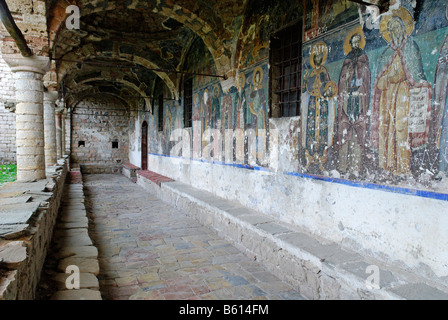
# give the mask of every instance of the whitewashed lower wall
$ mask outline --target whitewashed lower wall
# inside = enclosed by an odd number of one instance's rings
[[[429,277],[441,277],[448,276],[448,220],[448,201],[441,199],[436,199],[375,189],[319,180],[282,173],[244,169],[231,166],[157,155],[149,155],[149,169],[176,180],[190,184],[196,188],[209,191],[224,198],[236,201],[246,206],[276,217],[285,222],[291,223],[303,228],[313,234],[340,243],[344,246],[406,268],[417,270]]]

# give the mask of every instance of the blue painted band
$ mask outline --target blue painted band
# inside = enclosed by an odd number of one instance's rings
[[[444,201],[448,201],[448,194],[429,191],[382,185],[372,183],[353,181],[344,179],[327,177],[296,172],[283,172],[283,174],[303,178],[347,185],[354,187],[376,190],[416,196]],[[274,172],[274,170],[268,168],[243,164],[228,163],[220,161],[211,161],[209,160],[188,158],[177,156],[149,153],[150,155],[181,159],[212,164],[216,164],[257,171]]]

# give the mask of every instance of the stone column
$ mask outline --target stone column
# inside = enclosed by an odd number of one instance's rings
[[[65,108],[62,114],[62,151],[65,156],[67,153],[66,143],[67,139],[67,125],[66,127],[67,121],[67,111]]]
[[[44,93],[44,127],[45,149],[45,161],[47,166],[51,166],[57,164],[57,152],[55,118],[55,103],[58,96],[57,91],[48,91]]]
[[[65,109],[63,115],[63,132],[64,136],[63,145],[64,154],[69,155],[71,154],[71,112],[69,109]]]
[[[49,69],[49,58],[33,56],[31,57],[24,57],[15,53],[14,55],[3,55],[3,58],[7,63],[14,74],[16,95],[16,135],[17,157],[17,181],[30,182],[46,178],[44,139],[43,98],[43,76]]]
[[[62,131],[62,126],[63,118],[62,114],[64,110],[64,106],[62,102],[58,101],[57,103],[57,107],[55,111],[56,132],[57,158],[59,159],[63,157],[64,153],[63,154],[62,143],[62,138],[63,140]]]

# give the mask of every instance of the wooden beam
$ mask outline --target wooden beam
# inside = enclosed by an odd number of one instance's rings
[[[24,37],[21,31],[17,26],[15,22],[7,5],[5,0],[0,0],[0,18],[3,24],[8,32],[15,42],[23,57],[29,57],[33,55],[32,50],[28,46]]]

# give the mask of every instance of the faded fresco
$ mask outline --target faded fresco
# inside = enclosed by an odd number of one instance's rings
[[[324,166],[328,159],[328,149],[332,146],[333,141],[335,114],[335,97],[337,93],[337,87],[335,82],[331,80],[327,70],[324,65],[328,56],[328,46],[323,42],[318,42],[312,46],[310,53],[309,62],[310,68],[306,70],[304,77],[304,90],[302,102],[302,141],[305,163],[305,171],[313,170],[312,167],[317,166],[320,171],[325,171]]]
[[[305,0],[304,3],[305,16],[304,27],[304,41],[307,41],[317,37],[325,32],[342,25],[359,17],[358,10],[358,5],[354,2],[346,0]]]
[[[193,158],[211,159],[220,161],[229,160],[225,155],[225,148],[231,148],[231,160],[240,163],[251,163],[262,165],[263,161],[258,154],[267,150],[268,143],[266,134],[269,124],[267,90],[268,86],[267,65],[261,65],[247,70],[237,76],[237,86],[232,86],[224,92],[220,84],[215,82],[203,88],[194,91],[192,117],[193,117],[192,140]],[[230,132],[231,136],[227,136]]]
[[[341,174],[346,174],[358,177],[363,168],[362,168],[364,160],[367,125],[368,121],[367,116],[370,101],[371,75],[369,60],[364,50],[366,41],[361,26],[353,28],[348,32],[344,42],[344,49],[345,59],[342,66],[338,82],[337,117],[334,146],[338,151],[338,164],[337,168]]]
[[[422,2],[402,1],[373,24],[364,18],[360,20],[358,6],[337,0],[337,5],[348,7],[347,12],[334,10],[329,18],[327,7],[313,7],[326,1],[307,1],[303,8],[314,8],[315,13],[305,15],[304,29],[310,31],[314,25],[325,23],[326,29],[308,35],[311,40],[303,42],[302,77],[302,101],[299,117],[271,122],[282,128],[280,145],[294,155],[282,158],[293,162],[297,172],[315,175],[378,183],[421,186],[430,186],[444,178],[448,173],[448,29],[447,5],[431,0]],[[219,161],[269,167],[266,157],[272,147],[269,143],[270,118],[269,67],[268,59],[250,55],[248,67],[237,70],[232,85],[223,86],[218,78],[202,77],[194,81],[193,97],[192,158]],[[168,140],[174,129],[183,127],[183,101],[165,101],[164,114],[163,153],[168,154],[174,142]],[[215,71],[210,64],[210,56],[198,45],[192,51],[196,56],[188,58],[190,64],[194,61],[194,72]],[[423,21],[428,16],[433,16],[433,20]]]
[[[429,186],[446,175],[448,154],[447,149],[448,136],[447,121],[448,51],[447,36],[448,32],[447,5],[436,1],[427,1],[418,5],[411,1],[401,1],[401,5],[393,7],[388,14],[382,15],[376,25],[369,23],[360,24],[358,20],[347,23],[344,28],[329,35],[323,34],[315,39],[304,43],[303,57],[302,108],[302,147],[300,158],[299,172],[375,182],[397,183],[414,181],[419,184]],[[337,82],[336,99],[325,92],[324,83]],[[434,21],[423,23],[424,16],[434,16]],[[316,52],[324,51],[322,58],[316,59]],[[333,128],[332,122],[331,112],[335,113]],[[315,78],[318,72],[321,79]]]

